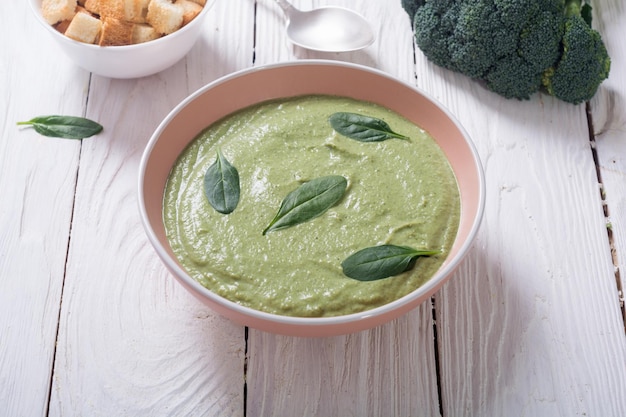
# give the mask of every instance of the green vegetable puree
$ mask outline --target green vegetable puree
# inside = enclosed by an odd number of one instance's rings
[[[245,306],[271,313],[295,316],[337,316],[366,310],[388,303],[413,291],[435,273],[449,252],[458,228],[460,209],[460,199],[455,177],[441,149],[426,132],[392,111],[372,103],[334,96],[303,96],[266,102],[245,109],[216,122],[200,134],[181,155],[170,173],[164,196],[164,222],[171,247],[188,274],[217,294]],[[321,216],[290,228],[262,234],[276,213],[284,197],[304,182],[326,175],[342,175],[348,179],[348,188],[342,199]],[[443,251],[439,255],[418,258],[413,270],[388,278],[369,282],[355,281],[342,273],[341,262],[357,250],[386,243]],[[203,192],[203,177],[209,166],[215,161],[218,148],[239,172],[242,198],[232,214],[220,214],[211,207]],[[339,111],[356,113],[385,120],[394,131],[408,136],[411,140],[393,139],[366,144],[340,135],[329,126],[328,116]]]

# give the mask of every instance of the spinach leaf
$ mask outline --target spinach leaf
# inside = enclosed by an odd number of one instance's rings
[[[293,191],[288,194],[282,202],[278,212],[267,228],[263,231],[263,235],[270,231],[279,230],[299,224],[317,217],[325,212],[339,201],[344,194],[347,187],[347,180],[343,176],[335,175],[315,178],[303,184]]]
[[[434,255],[439,253],[439,251],[418,250],[410,247],[404,246],[388,245],[383,245],[370,247],[357,251],[345,259],[342,263],[343,273],[349,277],[361,281],[372,281],[381,279],[400,274],[413,268],[415,261],[418,257]]]
[[[354,113],[342,112],[332,113],[328,120],[331,126],[339,133],[349,138],[364,142],[378,142],[393,138],[408,140],[409,137],[402,135],[391,130],[390,126],[384,121],[380,119]]]
[[[233,212],[238,204],[240,196],[240,183],[238,171],[223,155],[219,149],[215,161],[207,170],[204,177],[204,193],[212,207],[221,214],[228,214]]]
[[[17,122],[17,125],[28,125],[33,127],[39,134],[50,137],[55,137],[71,139],[81,139],[89,137],[99,133],[103,130],[103,126],[96,122],[85,118],[73,116],[66,116],[52,115],[50,116],[44,116],[36,117],[28,121]]]

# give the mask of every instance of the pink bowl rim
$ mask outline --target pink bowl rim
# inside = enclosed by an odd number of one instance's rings
[[[458,266],[472,246],[481,223],[485,207],[486,191],[484,172],[477,149],[464,128],[446,108],[427,93],[383,71],[359,64],[320,59],[301,60],[269,64],[243,69],[218,78],[195,91],[177,105],[163,120],[152,135],[145,149],[140,162],[138,188],[139,193],[138,202],[141,218],[145,231],[157,254],[177,279],[182,280],[185,286],[220,306],[256,321],[272,322],[277,325],[290,327],[299,326],[313,329],[326,326],[339,326],[373,319],[375,317],[388,315],[421,297],[433,295]],[[294,317],[268,313],[238,304],[214,293],[189,276],[169,255],[157,237],[148,219],[143,190],[146,168],[153,150],[161,134],[169,123],[177,116],[180,111],[199,96],[221,84],[231,82],[236,79],[258,71],[270,71],[277,68],[305,66],[314,65],[336,66],[370,73],[399,83],[427,99],[444,113],[461,133],[472,156],[477,176],[479,194],[477,200],[477,209],[468,235],[455,257],[449,259],[443,267],[424,284],[408,294],[387,304],[362,312],[330,317]]]

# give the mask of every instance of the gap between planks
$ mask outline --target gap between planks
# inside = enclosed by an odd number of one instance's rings
[[[63,277],[61,285],[61,289],[55,334],[55,341],[52,354],[52,361],[50,369],[48,393],[46,401],[47,405],[45,415],[46,417],[50,415],[50,405],[54,380],[54,375],[57,356],[57,350],[63,304],[65,285],[65,281],[67,274],[68,264],[72,238],[73,223],[76,205],[76,194],[78,186],[79,173],[81,165],[80,163],[83,146],[83,139],[80,139],[79,155],[75,175],[73,188],[74,190],[72,202],[72,207],[70,211],[70,219],[64,264]],[[90,74],[87,83],[87,88],[84,107],[82,113],[82,117],[87,117],[87,111],[89,102],[90,92],[92,81],[92,74]]]
[[[606,193],[603,182],[601,169],[598,156],[591,107],[589,101],[585,105],[590,146],[596,171],[597,181],[598,181],[603,213],[607,224],[607,237],[611,254],[611,258],[613,262],[616,285],[624,327],[626,333],[626,308],[624,300],[624,289],[621,283],[621,276],[618,259],[618,255],[615,246],[615,241],[610,222],[610,210],[606,201]]]

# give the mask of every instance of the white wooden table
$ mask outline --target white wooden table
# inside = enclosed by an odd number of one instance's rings
[[[324,4],[342,5],[359,11],[373,23],[378,40],[364,51],[339,54],[315,53],[290,46],[284,34],[281,10],[273,0],[216,0],[201,39],[183,61],[159,74],[137,80],[112,80],[84,72],[65,57],[32,16],[26,1],[0,1],[0,234],[0,416],[509,416],[626,416],[626,347],[623,288],[626,284],[626,5],[623,0],[595,1],[594,25],[602,32],[613,62],[611,75],[591,103],[575,106],[538,94],[528,101],[506,100],[487,91],[472,80],[431,65],[413,45],[410,21],[397,0],[294,0],[302,10]],[[308,58],[322,58],[358,63],[386,71],[431,93],[455,114],[474,139],[485,168],[487,184],[486,213],[476,244],[451,281],[429,302],[396,321],[370,331],[324,339],[290,338],[244,328],[220,317],[194,299],[166,272],[144,235],[137,208],[136,194],[139,159],[148,139],[163,117],[183,98],[205,84],[234,71],[257,65]],[[102,135],[80,141],[47,138],[17,127],[15,122],[46,114],[84,115],[106,126]]]

